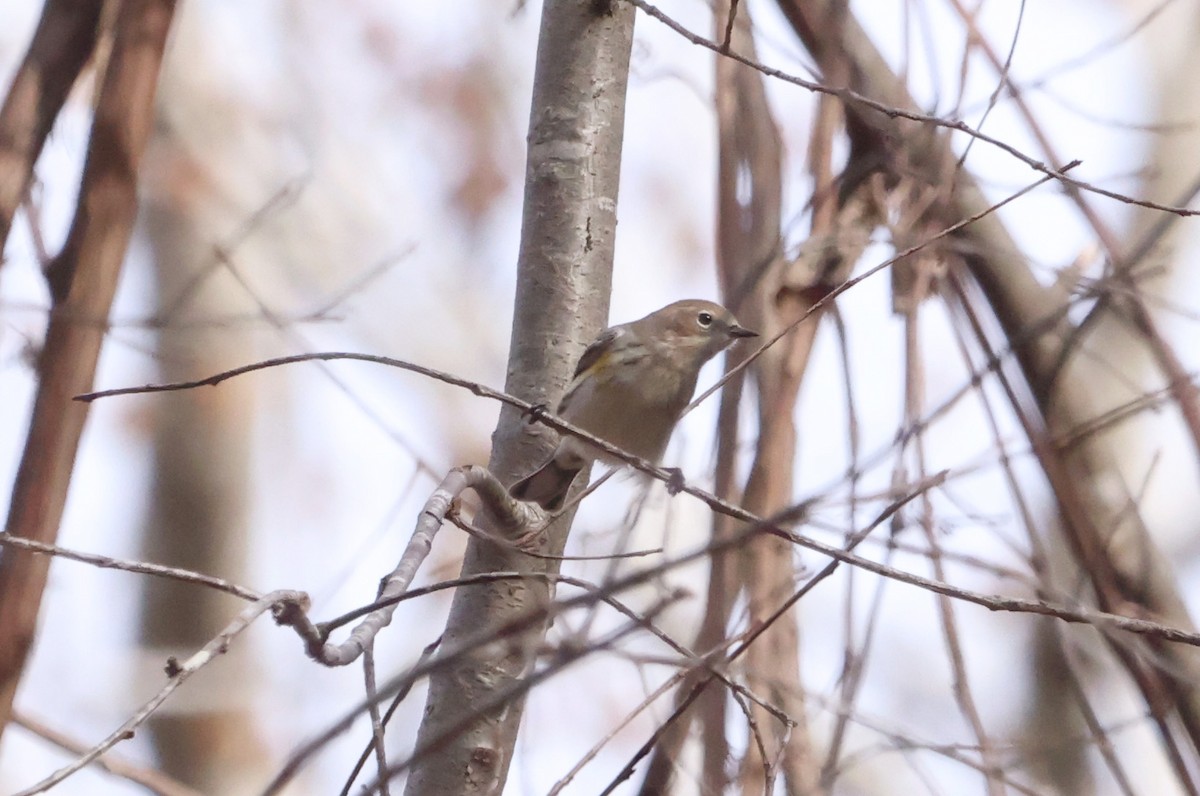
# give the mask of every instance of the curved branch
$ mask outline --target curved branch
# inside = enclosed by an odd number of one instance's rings
[[[533,527],[545,517],[535,506],[513,499],[491,472],[480,466],[472,465],[452,469],[429,497],[419,515],[411,538],[396,567],[382,581],[376,602],[379,606],[368,614],[354,629],[347,640],[339,644],[325,642],[318,647],[308,644],[308,653],[317,661],[328,666],[343,666],[355,661],[369,648],[380,631],[389,624],[399,602],[398,598],[408,590],[420,566],[430,552],[435,535],[442,526],[462,493],[471,488],[481,497],[495,524],[501,530],[515,530]]]

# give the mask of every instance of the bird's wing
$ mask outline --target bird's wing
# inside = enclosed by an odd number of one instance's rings
[[[558,412],[561,416],[566,413],[568,407],[584,385],[595,387],[596,381],[588,377],[591,371],[604,365],[611,354],[615,345],[625,332],[623,326],[615,326],[605,330],[585,349],[578,362],[571,382],[558,407]]]
[[[614,344],[619,338],[623,332],[623,327],[616,326],[607,329],[598,336],[585,350],[578,361],[574,374],[573,379],[577,379],[588,370],[602,363],[606,355],[610,353]]]

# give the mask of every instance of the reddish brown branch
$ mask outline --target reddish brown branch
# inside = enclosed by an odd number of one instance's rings
[[[1071,299],[1062,286],[1041,286],[1001,222],[993,214],[961,230],[958,251],[1014,349],[1025,381],[1037,402],[1036,410],[1018,405],[1025,397],[1013,392],[1010,399],[1022,419],[1057,499],[1063,528],[1073,552],[1088,573],[1101,607],[1112,612],[1161,617],[1180,627],[1193,627],[1169,566],[1157,550],[1122,480],[1111,454],[1096,444],[1062,452],[1049,441],[1093,413],[1086,383],[1058,378],[1062,351],[1074,328],[1066,314]],[[859,142],[872,148],[880,163],[903,168],[906,175],[947,189],[939,215],[941,222],[967,216],[987,204],[975,182],[960,171],[948,182],[941,165],[954,160],[950,138],[937,126],[912,121],[913,116],[880,112],[883,107],[916,108],[911,96],[851,15],[843,18],[840,28],[826,24],[840,5],[829,0],[780,0],[780,7],[822,69],[836,58],[851,59],[850,85],[832,88],[846,100],[846,112],[868,132]],[[1114,648],[1157,716],[1169,705],[1177,711],[1189,746],[1200,749],[1200,658],[1190,649],[1155,645],[1148,656]],[[1176,765],[1182,785],[1191,790],[1193,776],[1184,765]],[[1164,741],[1169,751],[1176,746],[1163,721]],[[1030,336],[1029,332],[1047,322],[1045,332]]]
[[[53,123],[73,86],[95,48],[103,0],[48,0],[25,57],[14,76],[0,113],[0,262],[15,214],[31,182],[34,168]]]
[[[1143,342],[1169,384],[1172,395],[1191,440],[1194,454],[1200,457],[1200,389],[1186,377],[1186,371],[1181,361],[1162,333],[1138,289],[1134,270],[1140,262],[1139,252],[1136,248],[1126,257],[1115,233],[1088,200],[1085,192],[1075,185],[1064,183],[1064,191],[1087,221],[1101,244],[1112,267],[1112,279],[1118,283],[1118,289],[1101,290],[1096,304],[1084,322],[1077,327],[1063,347],[1060,358],[1064,363],[1098,317],[1108,310],[1125,317]],[[1024,99],[1019,87],[1011,81],[1007,67],[984,36],[972,28],[972,40],[1000,75],[1000,85],[1008,89],[1016,108],[1049,162],[1059,162],[1059,156],[1051,140]],[[974,28],[974,21],[960,0],[950,0],[966,24]],[[1169,215],[1164,218],[1179,218]]]
[[[113,754],[107,754],[94,761],[97,767],[116,777],[125,779],[158,796],[202,796],[201,792],[193,789],[157,770],[140,766]],[[35,736],[75,756],[86,755],[90,747],[70,736],[31,718],[19,714],[13,716],[13,723]]]
[[[120,268],[127,248],[137,210],[136,180],[142,153],[152,126],[156,82],[174,7],[174,0],[129,0],[122,5],[115,29],[113,50],[99,96],[76,212],[67,240],[48,273],[52,297],[51,316],[38,368],[39,382],[30,428],[13,491],[6,533],[44,543],[54,543],[88,406],[72,400],[73,396],[90,389]],[[47,557],[10,549],[0,560],[0,731],[8,722],[14,695],[33,639],[48,568]]]

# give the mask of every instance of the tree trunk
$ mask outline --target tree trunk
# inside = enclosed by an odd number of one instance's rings
[[[151,509],[143,541],[144,559],[242,582],[251,530],[246,524],[255,395],[252,380],[226,384],[219,390],[191,390],[156,403]],[[255,690],[262,685],[251,650],[243,644],[232,647],[227,659],[195,680],[185,698],[158,712],[148,725],[164,770],[172,776],[207,793],[236,793],[269,775],[269,754],[258,739],[254,714]],[[230,288],[240,291],[222,272],[191,286],[198,273],[212,263],[214,244],[196,227],[197,219],[180,199],[162,195],[144,213],[144,229],[153,251],[160,308],[170,306],[184,288],[192,287],[186,310],[166,319],[158,334],[156,353],[164,382],[197,379],[219,371],[231,361],[254,361],[254,348],[245,335],[233,336],[227,329],[203,323],[238,304],[227,296]],[[186,658],[218,634],[244,603],[217,591],[166,579],[149,579],[145,582],[141,636],[148,661],[164,661],[169,654]],[[171,147],[160,135],[157,147]]]
[[[31,424],[15,483],[5,532],[48,544],[56,540],[79,441],[87,415],[87,405],[73,401],[73,396],[91,389],[109,312],[136,215],[138,166],[153,124],[156,83],[174,7],[174,0],[129,0],[121,6],[115,29],[113,48],[98,100],[77,207],[66,243],[48,271],[52,302],[51,317],[38,367],[39,381]],[[10,720],[13,701],[32,644],[49,565],[49,557],[9,549],[0,560],[0,733]]]
[[[570,378],[578,355],[605,324],[610,290],[626,88],[634,18],[633,6],[623,3],[548,0],[543,9],[529,132],[524,218],[506,391],[528,401],[554,406]],[[479,649],[431,677],[426,711],[407,788],[409,796],[454,793],[500,794],[506,779],[522,711],[522,699],[504,697],[533,667],[544,627]],[[449,653],[480,633],[547,603],[552,595],[540,580],[458,588],[441,648]],[[552,441],[513,410],[503,410],[494,437],[490,468],[505,483],[525,474],[548,452]],[[499,570],[558,571],[557,561],[531,558],[473,538],[467,552],[461,576]],[[570,515],[551,526],[544,552],[559,555],[565,546]]]

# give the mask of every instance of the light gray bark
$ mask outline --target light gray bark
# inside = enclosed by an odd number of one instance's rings
[[[548,0],[543,9],[528,139],[525,205],[506,391],[526,400],[553,405],[563,390],[584,347],[606,323],[610,290],[626,86],[634,17],[631,5],[575,0]],[[481,706],[494,705],[531,667],[544,627],[479,648],[431,678],[428,702],[407,787],[407,794],[499,793],[504,787],[522,711],[522,701],[514,698],[500,708],[481,711]],[[545,603],[551,598],[543,581],[489,584],[457,591],[441,648],[451,652],[470,639]],[[528,470],[549,450],[552,436],[506,407],[494,434],[490,469],[506,484]],[[497,570],[557,571],[557,562],[531,558],[473,538],[466,554],[462,576]],[[570,524],[569,515],[551,527],[544,552],[561,553]]]

